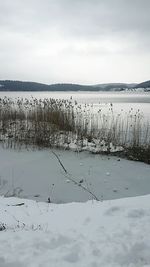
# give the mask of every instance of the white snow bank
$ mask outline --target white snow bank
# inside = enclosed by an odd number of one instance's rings
[[[124,149],[122,146],[114,145],[111,141],[110,143],[106,142],[103,139],[102,141],[97,139],[93,138],[91,142],[88,141],[88,139],[78,140],[75,137],[71,138],[73,137],[68,138],[68,142],[66,143],[64,142],[64,135],[62,135],[61,138],[63,141],[60,141],[60,147],[65,149],[69,149],[73,151],[79,152],[84,151],[92,152],[94,154],[102,153],[103,152],[114,153],[122,151],[124,151]],[[56,145],[57,147],[57,144]]]
[[[14,198],[6,198],[0,197],[0,222],[5,224],[6,230],[0,232],[0,266],[3,267],[55,267],[67,267],[71,266],[86,267],[113,267],[124,266],[137,267],[150,266],[150,204],[150,195],[140,197],[130,198],[101,202],[94,202],[62,204],[62,205],[43,203],[38,203],[34,201]],[[13,206],[20,203],[25,203],[21,206]]]

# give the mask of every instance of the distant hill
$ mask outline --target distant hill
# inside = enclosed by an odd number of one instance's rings
[[[150,88],[150,80],[143,82],[136,85],[135,87],[138,88]]]
[[[108,83],[104,84],[99,84],[95,86],[101,89],[101,90],[108,91],[113,91],[115,88],[115,92],[117,89],[120,90],[133,88],[138,84],[134,83],[130,84],[126,83]]]
[[[32,82],[15,81],[9,80],[0,80],[0,91],[47,91],[48,89],[48,85],[40,83]]]
[[[53,84],[49,85],[40,83],[32,82],[17,81],[9,80],[0,80],[0,91],[121,91],[129,89],[144,88],[150,87],[150,81],[148,81],[138,84],[132,83],[134,84],[120,83],[109,83],[93,85],[85,85],[73,84],[65,83]]]
[[[49,85],[49,91],[97,91],[100,89],[93,87],[95,86],[90,85],[86,85],[72,84],[51,84],[53,85]]]
[[[49,85],[40,83],[32,82],[15,81],[7,80],[0,80],[0,91],[98,91],[99,89],[94,87],[94,86],[83,85],[73,84],[53,84]]]

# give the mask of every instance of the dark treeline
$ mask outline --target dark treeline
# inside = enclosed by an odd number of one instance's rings
[[[14,81],[8,80],[4,80],[6,81],[0,81],[0,91],[48,91],[49,89],[48,85],[40,83],[30,82]]]
[[[83,85],[73,84],[53,84],[49,85],[40,83],[33,82],[29,82],[17,81],[5,80],[7,81],[0,81],[0,91],[97,91],[100,89],[94,86]]]
[[[137,88],[146,88],[150,88],[150,81],[144,82],[140,84],[135,84],[117,83],[110,83],[93,85],[89,85],[71,84],[67,83],[51,84],[49,85],[40,83],[32,82],[17,81],[7,80],[0,80],[0,91],[121,91],[126,89]]]

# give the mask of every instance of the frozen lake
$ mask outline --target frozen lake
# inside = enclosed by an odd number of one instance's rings
[[[16,97],[23,98],[31,98],[31,97],[44,99],[45,98],[51,98],[70,99],[71,97],[75,100],[76,100],[80,103],[92,103],[96,104],[100,102],[105,103],[111,103],[109,102],[118,103],[150,103],[150,92],[122,92],[84,92],[80,91],[76,92],[65,91],[59,92],[19,92],[5,92],[1,91],[0,93],[0,97],[2,97],[6,96],[12,98],[18,98]]]
[[[50,197],[52,202],[57,203],[75,202],[73,201],[82,202],[92,198],[91,196],[80,187],[75,185],[71,182],[69,182],[67,177],[65,177],[63,170],[51,150],[40,150],[31,151],[24,150],[20,151],[14,150],[9,150],[0,148],[0,194],[10,196],[14,194],[19,195],[22,197],[43,201],[47,201],[48,197]],[[93,155],[89,153],[82,152],[80,153],[69,151],[55,150],[68,172],[72,175],[71,177],[77,182],[83,179],[83,185],[88,188],[100,199],[115,199],[124,197],[128,197],[140,195],[150,194],[150,165],[138,162],[130,161],[116,157],[110,157],[102,155]]]

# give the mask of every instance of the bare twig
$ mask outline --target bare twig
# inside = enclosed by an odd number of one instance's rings
[[[55,156],[59,162],[59,163],[63,169],[66,174],[68,174],[68,173],[64,166],[60,160],[60,159],[57,154],[53,151],[52,152]]]
[[[26,203],[20,203],[12,205],[6,205],[9,206],[22,206]]]

